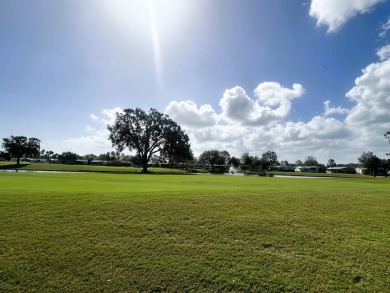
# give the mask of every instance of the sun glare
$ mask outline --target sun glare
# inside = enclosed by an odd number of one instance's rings
[[[96,1],[99,13],[103,17],[105,22],[111,25],[118,26],[124,29],[138,32],[144,34],[150,34],[150,24],[154,25],[161,41],[172,38],[173,39],[177,38],[183,31],[191,18],[194,7],[193,1],[171,0],[112,0],[108,1]]]
[[[137,35],[137,40],[141,40],[146,43],[150,43],[153,49],[156,78],[159,85],[161,85],[163,77],[163,55],[162,48],[168,48],[174,45],[180,37],[185,36],[184,30],[189,23],[193,6],[190,1],[174,0],[162,0],[158,1],[154,0],[112,0],[108,1],[97,1],[99,10],[105,22],[116,30],[121,32],[120,37],[126,40],[133,41],[133,37]]]
[[[151,32],[153,44],[154,54],[155,72],[158,85],[161,86],[162,82],[162,68],[161,51],[159,41],[159,37],[157,29],[157,24],[156,22],[154,8],[152,0],[148,0],[148,7],[150,15],[151,21],[150,20],[151,26]]]

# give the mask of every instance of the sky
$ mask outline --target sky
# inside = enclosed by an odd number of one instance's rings
[[[338,163],[356,163],[363,152],[371,151],[380,158],[386,158],[390,145],[383,134],[390,129],[390,1],[386,0],[156,0],[0,0],[0,138],[18,135],[40,138],[42,149],[58,152],[71,151],[83,155],[91,153],[98,155],[112,150],[106,125],[114,122],[116,112],[129,108],[155,109],[167,114],[187,131],[195,155],[211,149],[226,150],[233,156],[239,157],[246,152],[259,157],[268,150],[276,152],[278,159],[293,162],[312,156],[325,165],[332,158]]]

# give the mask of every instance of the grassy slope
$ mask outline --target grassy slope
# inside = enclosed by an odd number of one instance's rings
[[[143,169],[139,167],[108,166],[81,165],[52,164],[30,163],[22,162],[18,167],[15,162],[0,162],[0,169],[18,170],[37,171],[54,171],[77,172],[92,172],[115,173],[139,173]],[[156,173],[167,173],[176,174],[187,173],[187,171],[178,169],[166,168],[158,168],[150,167],[147,172]]]
[[[82,174],[0,173],[0,291],[131,291],[262,291],[273,292],[290,291],[333,292],[337,291],[364,292],[385,292],[390,287],[389,249],[390,241],[389,180],[369,179],[298,179],[199,175],[189,176],[161,176],[88,173]]]

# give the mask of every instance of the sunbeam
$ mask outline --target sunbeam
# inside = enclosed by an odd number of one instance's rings
[[[150,18],[151,22],[150,21],[152,38],[154,53],[154,58],[155,72],[157,83],[159,88],[161,88],[163,81],[162,70],[161,49],[160,47],[158,31],[156,21],[154,10],[154,8],[152,0],[148,0],[148,9],[150,14]]]

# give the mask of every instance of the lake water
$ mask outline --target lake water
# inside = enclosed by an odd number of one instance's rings
[[[311,176],[300,176],[284,175],[275,175],[272,177],[281,178],[286,178],[303,179],[326,179],[335,178],[333,177],[323,177],[317,176],[319,177]]]

